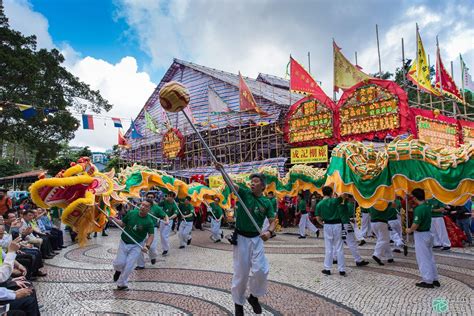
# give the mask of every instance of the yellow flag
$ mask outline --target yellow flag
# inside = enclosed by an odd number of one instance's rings
[[[342,54],[339,47],[333,41],[334,59],[334,88],[337,92],[339,88],[344,90],[349,88],[358,83],[366,79],[370,79],[370,77],[355,66],[351,64],[349,60]]]
[[[430,74],[430,70],[423,45],[421,39],[421,37],[417,27],[417,57],[413,62],[406,77],[422,90],[431,94],[439,96],[441,94],[436,90],[435,90],[431,83]]]

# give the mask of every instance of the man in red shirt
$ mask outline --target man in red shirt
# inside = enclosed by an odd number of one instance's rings
[[[7,190],[4,188],[0,188],[0,215],[2,216],[8,211],[12,208],[12,201],[7,195]]]

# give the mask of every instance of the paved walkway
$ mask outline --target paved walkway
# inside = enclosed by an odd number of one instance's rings
[[[146,270],[136,271],[132,274],[131,290],[127,292],[114,291],[115,285],[112,281],[112,264],[118,245],[119,231],[112,229],[109,236],[93,238],[83,249],[73,244],[55,258],[47,261],[46,271],[48,276],[35,283],[40,303],[44,305],[42,315],[212,315],[232,315],[233,305],[230,293],[232,273],[232,247],[227,243],[214,243],[210,240],[208,231],[193,231],[192,245],[182,250],[178,249],[178,239],[176,235],[171,236],[171,250],[168,257],[162,258],[154,265],[147,263]],[[469,254],[438,252],[436,256],[442,287],[435,289],[420,289],[413,285],[419,280],[417,267],[413,251],[406,257],[396,253],[395,263],[378,266],[371,260],[369,267],[357,268],[346,250],[347,277],[338,276],[335,266],[330,277],[321,274],[324,251],[323,239],[309,238],[300,241],[295,235],[280,234],[266,244],[266,252],[271,266],[269,292],[262,300],[265,315],[414,315],[435,314],[432,306],[434,300],[448,302],[448,313],[455,315],[474,315],[474,256]],[[373,242],[360,247],[362,256],[368,260],[372,256]],[[247,303],[246,314],[252,314]]]

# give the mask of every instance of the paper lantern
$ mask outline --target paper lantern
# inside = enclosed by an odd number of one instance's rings
[[[160,102],[161,106],[168,112],[178,112],[182,110],[189,104],[190,98],[189,93],[186,87],[182,84],[176,81],[172,81],[164,85],[161,89],[159,94]]]

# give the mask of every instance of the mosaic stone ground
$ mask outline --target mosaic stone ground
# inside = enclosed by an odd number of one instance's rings
[[[171,250],[168,257],[160,257],[154,266],[148,262],[145,270],[135,271],[131,276],[130,292],[118,292],[112,280],[112,263],[118,247],[119,231],[112,229],[109,236],[93,238],[83,249],[73,244],[53,259],[47,261],[45,270],[49,274],[35,283],[43,315],[233,315],[233,305],[230,292],[232,273],[232,246],[227,243],[214,243],[210,240],[208,231],[193,230],[192,245],[183,250],[178,249],[178,239],[176,235],[171,236]],[[312,237],[300,241],[295,235],[283,233],[266,243],[266,253],[271,265],[269,292],[261,301],[266,315],[422,315],[433,314],[433,300],[440,298],[448,302],[448,314],[459,315],[474,315],[474,256],[468,252],[435,252],[442,286],[436,289],[420,289],[413,285],[420,280],[413,249],[407,257],[395,253],[395,263],[378,266],[371,259],[374,243],[370,241],[360,249],[362,256],[372,262],[368,267],[357,268],[350,254],[346,248],[347,277],[340,277],[333,266],[333,275],[325,276],[321,274],[324,251],[324,240]],[[249,315],[253,314],[248,304],[244,311]]]

